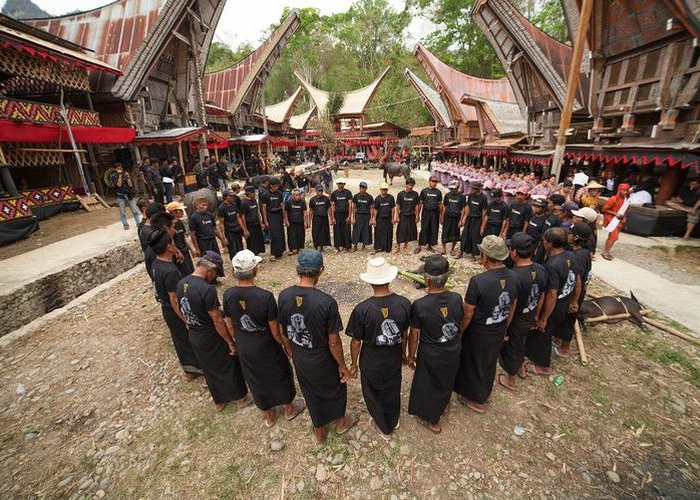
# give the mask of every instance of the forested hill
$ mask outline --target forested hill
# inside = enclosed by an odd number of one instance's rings
[[[3,14],[19,19],[25,19],[45,17],[49,17],[51,15],[40,8],[30,0],[6,0],[3,6],[2,11]]]

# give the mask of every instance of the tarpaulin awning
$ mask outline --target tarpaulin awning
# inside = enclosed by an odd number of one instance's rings
[[[141,145],[158,144],[173,144],[190,141],[196,139],[201,133],[207,131],[202,127],[181,127],[179,128],[165,129],[148,132],[135,138],[134,142]]]
[[[545,166],[550,164],[552,159],[553,150],[543,150],[539,151],[533,151],[529,152],[525,151],[512,151],[510,155],[510,159],[515,162],[530,164],[539,164]]]
[[[260,144],[269,140],[269,136],[265,134],[254,134],[250,135],[246,135],[228,138],[229,143],[239,145],[255,145]]]
[[[565,158],[572,158],[581,160],[610,162],[615,163],[629,163],[643,165],[641,166],[652,165],[656,166],[667,164],[672,167],[686,169],[692,167],[698,168],[700,160],[700,156],[690,153],[682,151],[676,151],[645,149],[621,149],[607,148],[603,150],[596,150],[584,148],[567,147],[564,154]]]
[[[39,124],[33,123],[17,122],[9,120],[0,120],[0,142],[45,143],[70,143],[66,125]],[[76,143],[93,144],[129,143],[135,139],[135,129],[125,127],[98,127],[72,126],[71,129]]]

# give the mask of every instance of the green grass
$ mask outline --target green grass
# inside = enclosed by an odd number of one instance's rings
[[[684,353],[677,351],[664,343],[660,342],[646,350],[645,355],[649,358],[657,362],[663,366],[668,366],[676,364],[682,367],[686,370],[688,379],[696,387],[700,388],[700,367]]]
[[[606,393],[604,388],[600,386],[591,389],[591,394],[594,400],[600,404],[606,406],[610,404],[610,397]]]

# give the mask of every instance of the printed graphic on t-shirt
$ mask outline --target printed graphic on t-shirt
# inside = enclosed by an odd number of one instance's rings
[[[182,297],[180,301],[180,308],[183,315],[185,319],[187,324],[191,326],[200,326],[200,323],[196,316],[192,311],[191,306],[187,297]]]
[[[527,304],[525,308],[521,311],[525,314],[532,311],[536,308],[540,298],[540,292],[538,284],[533,282],[530,291]]]
[[[256,324],[248,314],[243,314],[240,319],[241,328],[249,332],[256,332],[264,329]]]
[[[313,348],[313,344],[311,336],[306,326],[304,314],[296,313],[291,315],[287,329],[287,335],[289,339],[297,345],[306,348]]]
[[[563,288],[561,294],[557,297],[560,299],[565,297],[569,295],[573,290],[575,286],[575,274],[573,270],[568,270],[567,280]]]
[[[442,335],[438,338],[438,342],[442,343],[451,341],[459,335],[459,329],[457,325],[452,322],[448,322],[450,323],[445,323],[442,327]]]
[[[393,319],[387,318],[382,322],[381,327],[382,334],[378,335],[376,339],[376,345],[387,346],[399,345],[401,341],[401,332],[397,325]]]
[[[507,291],[504,291],[500,294],[498,303],[493,309],[490,317],[486,319],[486,325],[498,324],[507,319],[511,304],[510,296]]]

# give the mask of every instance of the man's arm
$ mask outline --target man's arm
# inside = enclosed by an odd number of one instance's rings
[[[405,358],[405,362],[410,369],[415,370],[416,365],[415,362],[416,358],[416,354],[418,346],[419,334],[420,330],[414,327],[410,327],[407,345],[408,350],[407,354]]]
[[[292,355],[290,342],[286,335],[284,335],[282,327],[276,319],[272,320],[268,321],[269,327],[273,337],[275,340],[283,349],[288,358],[291,359]]]
[[[484,233],[487,220],[487,209],[483,209],[482,212],[482,218],[481,222],[480,233],[482,234]]]
[[[552,288],[547,290],[545,297],[543,306],[537,322],[537,328],[542,331],[544,331],[546,327],[549,318],[556,305],[557,299],[557,289]]]
[[[443,203],[440,207],[439,212],[439,221],[441,225],[442,223],[443,225],[446,208],[444,204]]]
[[[215,234],[219,239],[224,246],[228,246],[228,242],[223,229],[223,225],[217,223],[216,219],[213,219]]]
[[[236,355],[236,351],[235,344],[229,332],[225,321],[221,313],[220,309],[217,308],[207,312],[214,323],[215,328],[217,332],[227,344],[229,348],[230,355],[232,356]]]
[[[183,315],[182,314],[180,309],[178,300],[177,295],[175,292],[168,292],[169,299],[171,307],[180,319],[186,324],[187,324]]]
[[[578,302],[582,288],[581,276],[577,274],[576,278],[576,282],[574,290],[569,307],[568,312],[572,314],[578,312]]]
[[[351,364],[350,371],[354,379],[357,377],[358,369],[358,360],[362,343],[362,341],[353,338],[350,343],[351,359]]]
[[[507,322],[507,326],[511,326],[510,325],[514,317],[517,308],[517,304],[518,306],[517,299],[512,303],[510,310],[509,311]]]
[[[469,304],[468,302],[464,302],[463,307],[463,317],[461,325],[461,333],[462,335],[469,325],[473,317],[475,311],[476,305]]]
[[[267,228],[268,227],[267,214],[267,203],[261,203],[259,204],[260,210],[259,208],[262,224],[263,224],[263,228]]]
[[[115,183],[116,187],[122,187],[123,183],[122,175],[119,175],[119,173],[116,177],[116,181]]]
[[[345,362],[342,343],[338,332],[331,332],[329,335],[328,342],[329,348],[338,366],[341,382],[341,383],[345,383],[351,378],[351,374]]]
[[[223,318],[227,328],[228,332],[232,339],[235,343],[235,324],[234,326],[232,319],[227,316]]]
[[[336,206],[335,202],[331,200],[329,210],[329,214],[330,224],[334,225],[336,223],[335,218],[336,210]]]

